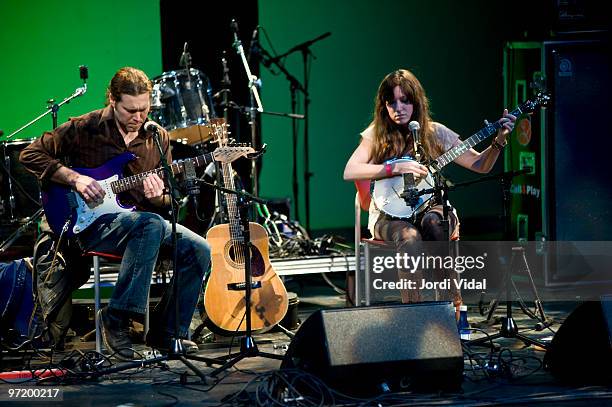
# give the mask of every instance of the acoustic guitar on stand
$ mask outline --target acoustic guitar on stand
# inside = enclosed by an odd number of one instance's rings
[[[247,248],[242,229],[236,194],[226,194],[229,223],[214,226],[208,232],[206,238],[211,247],[212,271],[206,286],[204,303],[207,316],[215,328],[231,332],[242,332],[246,331],[245,270],[245,252]],[[251,330],[262,332],[270,329],[284,318],[288,308],[287,292],[283,283],[272,267],[269,259],[268,236],[264,228],[257,223],[251,222],[249,227],[252,246],[250,253],[251,261]],[[227,144],[227,125],[223,119],[213,119],[211,123],[215,139],[221,146]],[[229,189],[235,190],[232,163],[222,162],[224,186]]]

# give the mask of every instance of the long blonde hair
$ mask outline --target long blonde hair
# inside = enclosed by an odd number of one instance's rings
[[[412,152],[412,145],[410,133],[402,134],[397,124],[392,121],[387,111],[386,104],[394,99],[394,88],[398,85],[413,106],[413,113],[410,119],[420,122],[420,136],[425,160],[430,160],[439,156],[443,151],[442,147],[436,140],[434,136],[434,128],[429,109],[429,102],[422,86],[414,74],[404,69],[399,69],[387,75],[380,84],[375,99],[373,116],[374,138],[373,148],[370,154],[370,161],[379,164],[389,159],[402,156]]]

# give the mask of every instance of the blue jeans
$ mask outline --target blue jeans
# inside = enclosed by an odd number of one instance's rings
[[[145,314],[152,275],[161,248],[172,248],[172,224],[156,214],[147,212],[124,212],[103,215],[84,231],[77,235],[81,247],[87,251],[97,251],[117,254],[123,256],[115,288],[109,303],[109,307],[119,310],[141,314]],[[177,225],[177,231],[180,235],[177,241],[177,263],[171,285],[166,291],[159,306],[161,310],[161,320],[152,321],[152,329],[170,335],[175,332],[175,302],[173,294],[175,275],[179,275],[178,295],[179,315],[179,337],[186,337],[202,286],[202,281],[210,266],[210,248],[205,239],[181,225]]]

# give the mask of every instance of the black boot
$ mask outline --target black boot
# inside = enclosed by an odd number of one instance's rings
[[[133,360],[134,356],[134,351],[132,347],[132,343],[129,336],[128,319],[124,313],[108,307],[103,307],[98,313],[104,344],[108,351],[113,352],[116,357],[123,360]]]

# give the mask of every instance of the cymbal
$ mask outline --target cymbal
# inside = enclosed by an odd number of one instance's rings
[[[182,128],[177,128],[169,131],[169,135],[170,139],[186,144],[192,145],[196,145],[201,143],[207,141],[213,137],[210,127],[206,125],[198,125]]]

